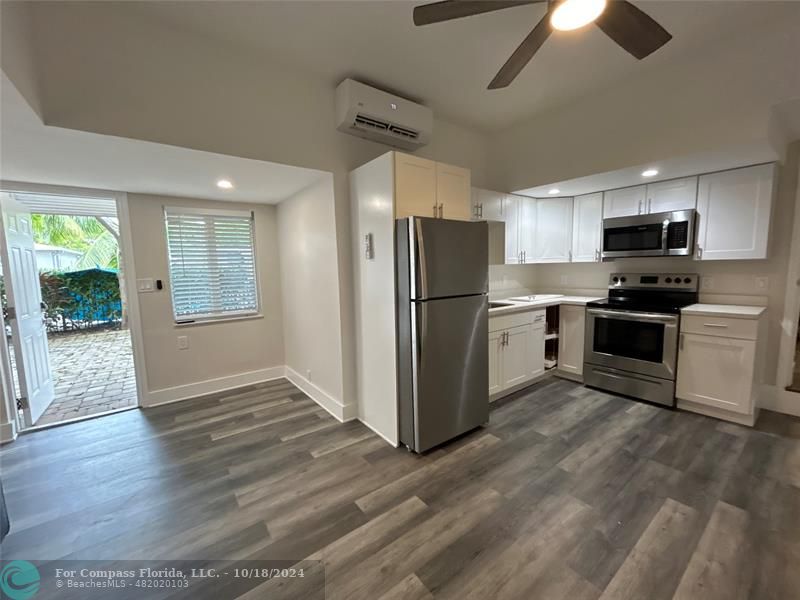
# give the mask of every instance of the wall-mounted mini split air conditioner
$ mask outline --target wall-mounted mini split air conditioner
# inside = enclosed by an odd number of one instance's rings
[[[414,150],[423,146],[429,142],[433,126],[433,113],[430,108],[350,79],[345,79],[336,88],[336,104],[337,130],[403,149]]]

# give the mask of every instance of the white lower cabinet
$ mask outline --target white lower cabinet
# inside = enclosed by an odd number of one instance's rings
[[[760,386],[761,357],[763,350],[759,349],[759,343],[763,336],[763,321],[729,318],[691,316],[682,318],[676,382],[676,395],[679,407],[746,424],[752,425],[757,415],[757,398]]]
[[[490,396],[498,393],[502,391],[501,368],[500,363],[503,349],[505,332],[496,331],[489,333],[488,343],[489,375],[489,392]]]
[[[561,305],[559,311],[559,340],[557,368],[558,372],[580,378],[583,372],[584,345],[585,333],[585,306]]]
[[[489,396],[494,399],[503,392],[518,387],[536,378],[544,373],[545,317],[544,311],[530,311],[528,312],[499,316],[489,319]]]
[[[530,365],[532,357],[532,324],[522,326],[509,329],[505,332],[506,338],[501,360],[502,388],[509,388],[524,382],[529,377]]]

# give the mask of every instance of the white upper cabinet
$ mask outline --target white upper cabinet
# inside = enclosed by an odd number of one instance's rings
[[[629,216],[646,213],[645,203],[646,199],[646,186],[642,185],[633,187],[612,190],[604,192],[604,200],[603,217],[607,218]]]
[[[572,262],[599,262],[601,257],[602,238],[603,198],[603,193],[593,193],[574,197],[572,236]]]
[[[439,216],[446,219],[471,220],[471,175],[468,169],[436,162],[436,194],[440,209]]]
[[[505,221],[505,217],[503,209],[504,205],[505,194],[498,192],[476,188],[472,188],[473,208],[473,220]]]
[[[746,259],[766,259],[775,172],[775,164],[766,164],[699,176],[697,207],[699,221],[696,256],[700,260]]]
[[[534,198],[519,196],[517,200],[519,208],[518,231],[520,262],[525,263],[531,263],[535,262],[536,251],[537,219],[537,207],[538,201]]]
[[[427,216],[434,217],[438,216],[438,207],[436,183],[436,162],[414,156],[401,153],[395,153],[395,218],[401,218],[411,216]]]
[[[521,254],[519,248],[518,226],[519,224],[519,197],[512,195],[506,195],[503,201],[503,210],[505,226],[506,264],[517,264],[521,262]]]
[[[394,152],[395,213],[396,219],[411,216],[436,217],[463,220],[470,220],[472,211],[470,176],[469,170],[398,152]]]
[[[573,198],[546,198],[537,200],[535,247],[535,256],[533,262],[569,262],[570,258],[572,241],[572,220]]]
[[[677,179],[653,183],[646,186],[647,206],[646,213],[655,213],[677,211],[691,209],[696,207],[698,176]]]

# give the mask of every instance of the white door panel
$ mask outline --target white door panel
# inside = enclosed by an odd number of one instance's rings
[[[645,185],[613,190],[604,192],[603,207],[603,218],[609,218],[638,215],[645,213],[646,187]]]
[[[668,212],[692,209],[696,207],[698,179],[696,176],[647,184],[647,213],[653,213]]]
[[[54,399],[54,385],[51,372],[38,273],[35,255],[30,213],[6,193],[0,197],[2,208],[2,221],[0,247],[9,305],[17,315],[8,321],[11,327],[21,394],[28,401],[23,411],[26,426],[33,426]]]
[[[603,193],[595,193],[574,197],[572,237],[572,262],[599,262],[601,251],[601,242]]]

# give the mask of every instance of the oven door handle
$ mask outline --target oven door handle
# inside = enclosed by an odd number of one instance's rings
[[[674,315],[666,315],[655,313],[641,313],[620,311],[597,309],[591,308],[587,310],[587,314],[602,318],[614,318],[623,320],[652,322],[669,323],[677,323],[678,317]]]

